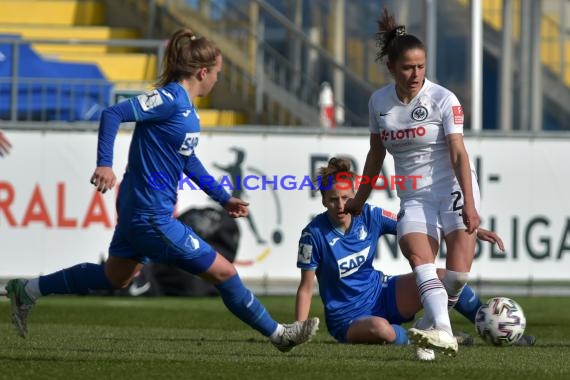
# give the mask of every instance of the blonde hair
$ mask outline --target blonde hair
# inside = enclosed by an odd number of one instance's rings
[[[334,183],[341,181],[344,183],[349,181],[352,185],[353,190],[354,188],[354,181],[356,174],[351,171],[351,165],[350,161],[344,158],[340,158],[332,157],[328,162],[327,166],[320,167],[317,172],[318,177],[315,183],[319,182],[317,187],[320,191],[322,196],[324,197],[326,191],[330,189]]]

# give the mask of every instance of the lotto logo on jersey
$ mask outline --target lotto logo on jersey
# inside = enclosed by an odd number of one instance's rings
[[[397,140],[410,139],[423,136],[427,133],[425,127],[421,126],[420,127],[416,127],[402,130],[398,130],[394,131],[394,130],[389,131],[385,130],[382,130],[381,135],[382,140],[386,141],[389,140]]]
[[[338,266],[339,270],[339,274],[340,278],[348,276],[358,271],[359,269],[366,261],[370,247],[368,247],[361,251],[345,257],[337,261]]]
[[[463,124],[464,120],[464,115],[462,106],[452,106],[453,120],[454,124]]]

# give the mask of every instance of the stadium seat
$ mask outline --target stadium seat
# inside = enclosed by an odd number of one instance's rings
[[[14,47],[18,45],[18,79],[16,116],[18,120],[35,121],[48,121],[52,120],[69,121],[82,121],[97,120],[102,109],[109,104],[111,87],[111,83],[106,80],[97,65],[52,61],[45,59],[31,48],[29,44],[23,43],[16,45],[9,43],[0,43],[0,55],[4,58],[0,63],[0,119],[8,119],[12,117],[12,91],[13,87],[11,77],[14,70],[13,65]],[[19,36],[0,35],[0,38],[6,38],[17,39]]]
[[[157,55],[150,52],[141,52],[132,47],[112,46],[106,44],[80,43],[84,41],[102,41],[110,39],[133,40],[140,38],[138,30],[124,27],[112,27],[105,25],[106,17],[106,8],[104,2],[99,0],[0,0],[0,34],[17,35],[24,39],[43,40],[26,48],[30,53],[37,54],[35,59],[53,63],[57,61],[78,64],[94,65],[98,67],[104,78],[113,83],[115,94],[128,90],[132,93],[143,92],[156,80],[158,65]],[[200,110],[202,126],[232,125],[245,123],[245,114],[233,111],[208,109],[211,105],[211,97],[196,99],[196,103]],[[76,44],[63,43],[54,40],[66,40],[70,38],[78,40]],[[30,116],[38,110],[28,110],[28,115],[31,119],[44,118],[45,116]],[[73,116],[67,115],[67,119],[77,119],[77,115]],[[53,39],[54,43],[45,42]],[[106,102],[110,95],[106,94]],[[33,94],[37,98],[39,94]]]

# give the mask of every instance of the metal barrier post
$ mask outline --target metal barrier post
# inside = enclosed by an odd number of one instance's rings
[[[11,112],[10,121],[17,121],[18,97],[18,85],[19,69],[19,54],[20,46],[19,42],[15,40],[12,44],[13,55],[12,60],[12,75],[11,102]]]

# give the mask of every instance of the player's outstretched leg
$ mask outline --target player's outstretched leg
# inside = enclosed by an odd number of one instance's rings
[[[272,340],[273,345],[282,352],[290,352],[294,347],[307,342],[314,336],[318,329],[319,321],[320,320],[316,317],[303,321],[298,321],[291,324],[283,324],[284,329],[277,339]]]
[[[25,286],[27,281],[20,279],[9,280],[6,286],[7,297],[10,299],[11,307],[11,319],[18,333],[22,338],[26,338],[28,334],[27,325],[27,320],[30,313],[35,305],[35,301],[25,292]]]

